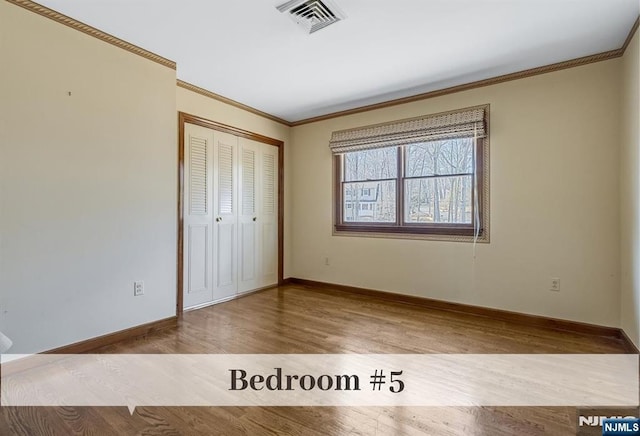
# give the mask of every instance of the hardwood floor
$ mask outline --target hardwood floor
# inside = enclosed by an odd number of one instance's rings
[[[614,339],[521,325],[484,317],[432,309],[335,291],[291,285],[257,293],[232,301],[196,311],[186,312],[177,329],[155,332],[143,338],[123,342],[98,350],[103,353],[625,353],[623,344]],[[139,407],[131,417],[126,407],[62,408],[2,407],[0,415],[0,435],[234,435],[238,434],[321,435],[576,435],[576,409],[563,407],[477,407],[473,408],[381,407],[244,407],[196,408],[174,407]]]

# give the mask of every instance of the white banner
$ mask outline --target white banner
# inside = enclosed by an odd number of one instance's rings
[[[136,406],[574,406],[579,407],[638,406],[639,367],[638,355],[532,354],[454,354],[390,355],[386,354],[248,355],[221,354],[217,355],[88,354],[84,355],[34,355],[2,365],[0,406],[129,406],[131,411]]]

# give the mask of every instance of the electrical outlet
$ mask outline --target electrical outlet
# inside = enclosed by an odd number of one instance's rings
[[[144,282],[142,281],[135,281],[134,284],[134,296],[139,296],[144,295]]]
[[[560,291],[560,279],[558,278],[551,278],[550,283],[550,288],[548,288],[552,291],[556,291],[556,292]]]
[[[329,266],[330,264],[329,257],[325,257],[324,260],[324,264],[325,266]]]

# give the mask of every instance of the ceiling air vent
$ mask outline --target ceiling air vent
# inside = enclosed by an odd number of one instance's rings
[[[312,33],[329,25],[337,22],[345,18],[345,15],[333,4],[328,0],[292,0],[276,7],[281,12],[287,12],[297,24],[304,28],[307,33]]]

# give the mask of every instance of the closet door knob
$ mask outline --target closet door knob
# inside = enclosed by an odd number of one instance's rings
[[[216,222],[218,222],[222,221],[222,217],[217,217],[216,220]]]
[[[254,222],[257,221],[257,217],[253,217],[253,220]]]

